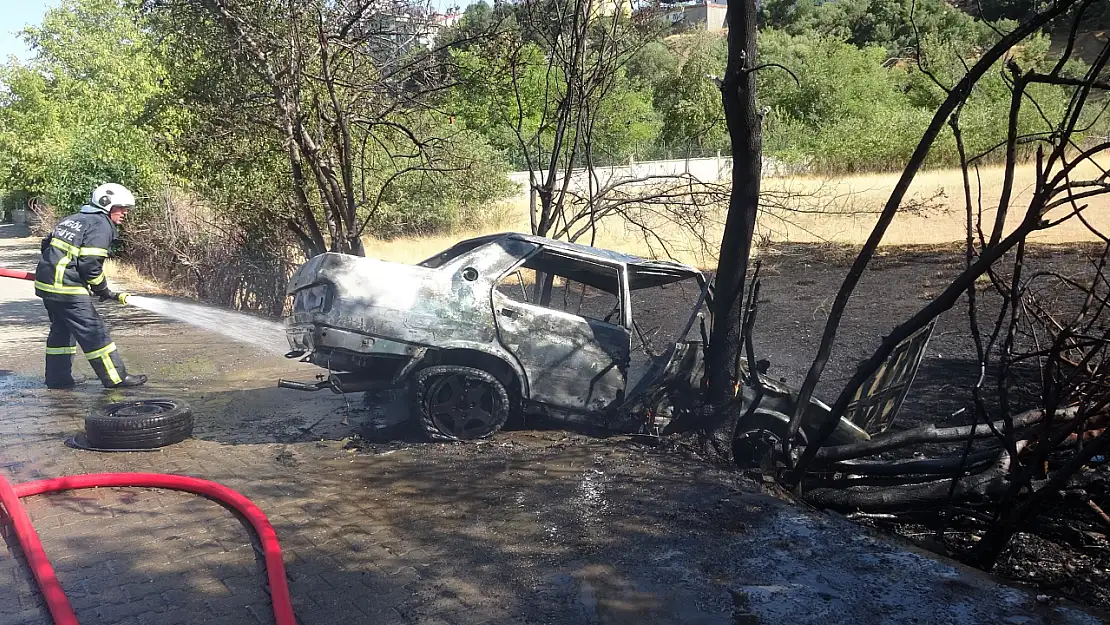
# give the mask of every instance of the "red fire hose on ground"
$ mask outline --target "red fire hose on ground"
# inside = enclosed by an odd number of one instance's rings
[[[13,523],[15,533],[46,603],[55,625],[79,625],[76,616],[59,582],[20,498],[46,493],[77,489],[104,487],[137,487],[160,488],[187,492],[207,497],[234,509],[250,522],[260,540],[263,551],[276,625],[296,625],[281,552],[275,531],[265,515],[254,503],[239,493],[215,482],[187,476],[146,473],[102,473],[57,478],[24,483],[13,486],[0,474],[0,503]],[[35,277],[33,273],[0,268],[0,276],[33,281]]]
[[[34,281],[35,277],[33,273],[7,269],[0,267],[0,277],[7,277]]]
[[[161,488],[188,492],[204,496],[231,507],[244,516],[251,524],[261,541],[270,588],[274,615],[277,625],[296,625],[282,557],[276,534],[264,513],[246,497],[220,484],[202,479],[178,475],[143,473],[103,473],[72,476],[22,483],[14,487],[0,475],[0,503],[13,521],[15,532],[56,625],[77,625],[78,621],[46,555],[38,536],[19,498],[51,492],[75,489],[103,487],[138,487]]]

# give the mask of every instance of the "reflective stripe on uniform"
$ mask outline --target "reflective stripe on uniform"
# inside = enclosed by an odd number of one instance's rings
[[[77,350],[76,346],[55,347],[51,347],[47,346],[46,349],[46,355],[72,355],[76,354]]]
[[[88,281],[88,284],[94,286],[103,283],[105,279],[105,275],[102,273],[94,278]]]
[[[101,362],[104,366],[110,380],[115,384],[121,383],[121,378],[118,373],[111,358],[111,353],[117,350],[114,342],[102,348],[86,353],[86,358],[91,361],[99,358]]]
[[[114,342],[99,349],[86,353],[86,359],[91,360],[105,356],[116,350]]]
[[[55,285],[44,283],[40,281],[35,281],[35,287],[43,291],[57,294],[76,295],[88,295],[89,291],[86,287],[78,286]]]
[[[74,257],[81,256],[86,256],[107,257],[109,252],[106,248],[87,247],[78,247],[59,239],[51,239],[51,246],[61,250],[67,254]]]
[[[104,365],[110,379],[115,384],[119,384],[122,380],[116,369],[109,353],[101,357],[101,360]]]
[[[56,238],[51,238],[51,246],[61,250],[68,255],[76,256],[80,255],[81,248]]]
[[[71,261],[71,257],[68,252],[59,260],[55,270],[55,275],[54,286],[59,287],[65,286],[64,283],[64,274],[66,269]]]

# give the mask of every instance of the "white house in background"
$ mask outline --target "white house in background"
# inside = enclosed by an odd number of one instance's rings
[[[449,8],[446,13],[435,13],[432,17],[432,22],[437,31],[441,29],[453,26],[462,18],[463,14],[457,7]]]
[[[696,3],[671,5],[663,16],[674,25],[681,23],[685,28],[714,31],[726,28],[726,22],[727,4],[721,4],[702,0]]]
[[[442,29],[456,24],[463,15],[459,7],[452,7],[441,13],[421,4],[414,4],[400,2],[387,7],[381,11],[368,13],[360,22],[359,26],[374,34],[371,48],[384,59],[391,59],[417,46],[431,47]]]

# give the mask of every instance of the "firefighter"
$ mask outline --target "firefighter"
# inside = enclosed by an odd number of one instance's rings
[[[90,292],[102,301],[112,300],[126,305],[128,294],[112,292],[103,273],[103,263],[116,236],[116,228],[135,204],[134,196],[126,187],[110,182],[93,190],[89,203],[81,207],[79,212],[62,219],[42,243],[42,255],[36,270],[35,290],[47,309],[51,324],[46,344],[45,375],[47,387],[54,389],[73,387],[72,360],[78,343],[105,388],[138,387],[147,381],[146,375],[129,375],[103,320],[93,305]]]

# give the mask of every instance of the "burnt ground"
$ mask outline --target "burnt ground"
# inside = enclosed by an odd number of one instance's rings
[[[762,251],[762,286],[754,338],[757,357],[771,360],[770,375],[799,387],[812,361],[834,298],[856,251],[832,246],[792,246]],[[963,252],[957,248],[913,247],[884,250],[865,273],[848,308],[817,396],[831,405],[859,362],[871,355],[883,336],[933,299],[964,266]],[[1080,502],[1061,504],[1046,512],[1032,530],[1017,536],[994,572],[1045,591],[1105,608],[1110,606],[1110,547],[1104,525],[1101,533],[1086,531],[1099,520]],[[971,413],[971,388],[979,375],[976,353],[968,319],[966,297],[939,319],[912,388],[892,430],[928,424],[962,425]],[[1101,247],[1079,246],[1034,247],[1028,251],[1023,272],[1048,270],[1088,279]],[[945,533],[943,546],[935,540],[934,528],[917,525],[897,525],[886,528],[933,550],[955,556],[975,538],[960,530]],[[1015,412],[1037,406],[1036,369],[1030,368],[1015,375],[1029,384],[1012,389],[1011,399]],[[986,286],[980,290],[981,328],[988,333],[1000,300]],[[1102,464],[1100,481],[1090,491],[1097,503],[1110,510],[1110,498],[1104,487],[1110,483],[1110,466]],[[672,302],[659,301],[654,312],[682,309],[677,292]],[[988,388],[994,389],[994,378],[988,377]],[[925,452],[953,451],[936,447]],[[1067,301],[1055,304],[1065,309]]]

